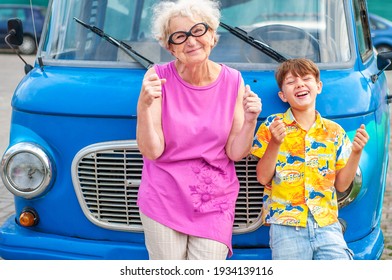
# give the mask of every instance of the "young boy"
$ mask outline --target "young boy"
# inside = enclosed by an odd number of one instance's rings
[[[315,109],[316,97],[322,91],[322,84],[319,70],[313,62],[307,59],[289,59],[281,64],[278,68],[275,75],[280,91],[279,96],[283,102],[288,102],[290,107],[286,112],[269,116],[259,128],[256,134],[252,154],[260,158],[257,165],[257,178],[260,183],[265,186],[263,212],[263,218],[266,223],[271,225],[270,232],[270,244],[273,259],[352,259],[353,255],[343,237],[342,231],[338,218],[338,208],[336,191],[343,192],[348,188],[356,173],[362,151],[369,138],[363,123],[357,131],[352,144],[341,126],[334,122],[323,118]]]

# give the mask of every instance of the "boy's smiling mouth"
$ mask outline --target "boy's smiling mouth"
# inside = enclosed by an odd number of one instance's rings
[[[309,91],[302,91],[297,93],[296,92],[295,97],[303,97],[309,94]]]

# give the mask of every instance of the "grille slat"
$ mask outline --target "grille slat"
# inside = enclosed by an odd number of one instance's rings
[[[87,218],[98,226],[114,230],[133,231],[143,231],[138,208],[136,204],[138,189],[140,184],[143,161],[142,157],[137,147],[136,141],[117,141],[111,142],[94,144],[80,151],[74,159],[72,171],[75,190],[82,208]],[[233,233],[243,233],[252,231],[261,225],[261,217],[262,201],[264,188],[257,182],[256,171],[256,159],[249,157],[236,163],[237,176],[240,182],[240,190],[236,206]]]

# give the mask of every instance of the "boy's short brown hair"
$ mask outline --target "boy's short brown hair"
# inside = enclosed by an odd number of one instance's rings
[[[312,61],[308,59],[304,58],[297,58],[293,59],[289,59],[283,62],[277,69],[275,73],[275,77],[277,82],[280,89],[282,89],[283,82],[287,74],[291,73],[292,74],[301,77],[310,74],[314,76],[317,82],[321,81],[320,80],[320,72],[316,64]]]

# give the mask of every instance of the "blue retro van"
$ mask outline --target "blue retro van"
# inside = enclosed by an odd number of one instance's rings
[[[6,259],[144,259],[148,257],[144,244],[143,230],[136,201],[143,162],[135,138],[137,114],[136,105],[143,75],[152,64],[170,61],[173,57],[152,38],[149,30],[151,7],[157,0],[54,0],[49,3],[46,20],[34,65],[16,88],[12,101],[12,115],[9,144],[1,160],[1,177],[6,188],[14,195],[15,213],[0,228],[0,257]],[[317,109],[323,116],[341,124],[352,139],[357,128],[364,123],[371,137],[364,150],[356,176],[346,193],[339,193],[340,216],[346,241],[355,254],[355,259],[379,259],[384,248],[383,235],[380,226],[383,197],[386,181],[390,132],[389,92],[384,71],[390,69],[392,53],[377,53],[372,46],[366,0],[221,0],[222,22],[219,32],[220,39],[210,58],[242,71],[245,81],[263,99],[263,110],[259,118],[259,124],[270,114],[286,110],[286,105],[280,101],[274,71],[278,64],[288,58],[307,57],[315,61],[321,70],[321,79],[324,85],[323,92],[317,99]],[[256,160],[250,156],[236,163],[237,172],[241,186],[236,208],[233,236],[234,259],[270,259],[268,228],[260,220],[264,187],[257,182],[255,171]],[[20,23],[11,19],[9,42],[19,44]]]

